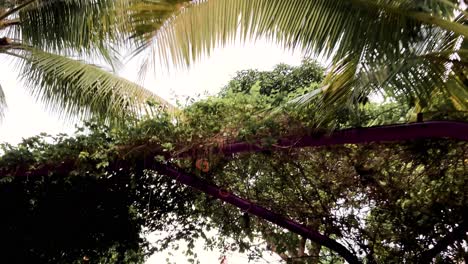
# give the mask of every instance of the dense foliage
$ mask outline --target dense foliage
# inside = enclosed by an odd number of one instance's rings
[[[468,209],[466,183],[467,177],[468,143],[449,140],[418,140],[410,142],[394,142],[298,149],[287,148],[254,154],[244,153],[225,156],[212,150],[234,141],[258,142],[265,147],[273,146],[281,136],[325,133],[331,129],[408,121],[414,118],[409,108],[396,103],[360,103],[358,108],[343,106],[335,117],[319,122],[313,108],[297,109],[284,100],[314,89],[322,71],[315,63],[306,60],[300,67],[279,66],[271,72],[244,71],[238,74],[225,88],[220,96],[207,98],[188,106],[177,116],[162,113],[122,129],[109,129],[102,125],[90,124],[73,137],[59,136],[54,138],[44,135],[29,139],[17,146],[5,145],[0,159],[1,193],[0,207],[6,217],[0,218],[2,252],[5,262],[63,263],[78,262],[84,257],[104,263],[139,263],[149,252],[177,246],[179,240],[189,241],[188,254],[193,256],[192,245],[200,237],[206,240],[208,247],[246,252],[254,259],[266,250],[277,253],[284,261],[298,263],[341,263],[341,259],[336,253],[295,234],[249,215],[248,211],[243,211],[191,190],[153,171],[160,164],[170,164],[292,219],[324,234],[346,246],[354,255],[368,263],[425,263],[437,256],[437,263],[456,263],[467,258],[466,213]],[[158,230],[162,235],[156,244],[149,244],[142,234]],[[218,236],[205,236],[210,229],[216,231]],[[298,74],[302,81],[295,85]]]
[[[144,237],[144,227],[159,229],[164,223],[164,228],[177,230],[172,234],[182,237],[190,235],[192,222],[185,228],[179,227],[184,221],[174,222],[172,214],[183,217],[186,211],[185,204],[192,199],[193,194],[175,185],[173,181],[144,171],[142,166],[134,163],[116,168],[112,158],[116,139],[105,126],[90,125],[85,135],[81,132],[72,138],[61,135],[55,138],[44,134],[27,139],[17,146],[3,145],[4,154],[0,160],[2,175],[0,196],[2,200],[0,207],[4,213],[0,221],[2,228],[1,249],[3,261],[10,263],[81,263],[81,259],[86,257],[93,263],[142,263],[144,255],[152,251]],[[7,178],[5,171],[12,168],[21,176]],[[33,175],[28,175],[27,170],[39,170]]]
[[[264,95],[275,100],[275,105],[283,104],[295,96],[306,92],[311,89],[311,85],[314,89],[323,80],[324,74],[324,69],[316,63],[318,62],[308,59],[304,59],[301,64],[302,65],[296,67],[285,64],[279,64],[271,71],[262,71],[251,69],[238,72],[236,76],[225,86],[220,93],[226,95],[230,93],[243,93],[248,94],[255,85],[258,85],[258,91],[260,95]]]

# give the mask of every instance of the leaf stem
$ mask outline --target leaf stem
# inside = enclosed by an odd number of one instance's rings
[[[12,14],[18,11],[34,2],[38,0],[29,0],[15,7],[8,10],[2,14],[0,16],[0,20],[2,20],[6,18]]]

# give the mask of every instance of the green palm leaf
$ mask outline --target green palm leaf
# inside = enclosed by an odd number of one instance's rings
[[[216,46],[232,42],[238,37],[253,39],[265,37],[282,45],[286,48],[298,48],[316,54],[323,53],[327,55],[335,54],[338,59],[349,53],[361,53],[364,48],[370,50],[379,49],[378,56],[397,55],[396,51],[421,38],[421,25],[426,23],[426,27],[441,27],[468,37],[468,26],[449,20],[454,14],[456,6],[449,1],[430,1],[425,12],[421,11],[417,1],[361,0],[348,1],[334,0],[320,0],[314,1],[292,0],[288,1],[274,0],[209,0],[207,1],[197,1],[185,9],[164,27],[155,33],[154,50],[155,55],[169,51],[167,58],[178,65],[187,64],[203,55],[208,54]]]
[[[66,55],[90,55],[94,57],[103,57],[109,62],[113,62],[115,55],[112,54],[113,48],[123,44],[127,41],[128,35],[126,34],[129,24],[126,16],[121,15],[121,10],[128,6],[128,1],[124,0],[101,0],[97,1],[85,0],[36,0],[29,5],[21,9],[19,13],[20,24],[17,32],[21,37],[23,43],[50,52]]]
[[[175,110],[170,104],[138,85],[116,76],[94,65],[87,64],[83,61],[69,58],[91,59],[91,61],[108,62],[114,68],[116,60],[115,49],[133,47],[144,38],[139,29],[144,24],[149,24],[159,19],[177,5],[177,1],[158,1],[153,5],[163,7],[161,13],[153,12],[151,17],[134,15],[141,10],[141,0],[21,0],[0,2],[0,41],[0,53],[11,55],[21,59],[21,76],[28,90],[39,101],[45,104],[48,109],[58,113],[65,118],[73,118],[78,117],[86,119],[94,117],[113,122],[121,120],[125,117],[139,115],[147,110],[153,113],[152,109],[146,109],[148,100],[164,105],[171,111]]]
[[[21,40],[24,44],[32,46],[45,51],[64,55],[102,57],[111,63],[115,60],[114,50],[121,47],[134,49],[133,42],[142,45],[142,40],[147,38],[148,27],[154,29],[158,24],[162,25],[166,18],[177,9],[178,3],[183,1],[166,0],[158,1],[131,0],[24,0],[18,2],[13,6],[7,9],[3,16],[0,11],[1,22],[15,21],[15,24],[0,24],[0,29],[8,27],[9,31],[7,37]],[[133,41],[129,41],[131,37]]]
[[[141,53],[149,53],[143,55],[145,59],[140,70],[140,77],[144,76],[149,67],[152,67],[159,62],[164,63],[167,68],[169,68],[169,60],[161,58],[167,55],[167,52],[160,52],[157,57],[155,51],[153,48],[153,41],[155,36],[174,16],[178,15],[182,9],[190,4],[190,0],[144,0],[142,1],[138,1],[127,8],[133,27],[133,33],[132,37],[137,41],[137,48],[133,51],[133,56],[141,55]]]
[[[425,39],[414,43],[404,50],[400,50],[400,57],[389,60],[385,58],[380,59],[371,52],[364,51],[359,57],[350,55],[346,56],[342,61],[338,62],[329,74],[324,83],[328,85],[325,90],[325,104],[333,103],[337,100],[350,102],[356,102],[372,93],[383,91],[395,97],[404,97],[417,103],[422,107],[429,106],[433,100],[436,93],[457,102],[457,108],[460,110],[468,108],[468,97],[462,95],[467,91],[466,78],[466,72],[462,70],[468,66],[468,50],[460,48],[463,39],[455,34],[439,29],[435,29],[430,31]]]
[[[87,64],[82,61],[74,60],[65,57],[29,48],[15,55],[22,59],[21,68],[22,72],[21,77],[27,89],[37,100],[41,102],[50,110],[59,114],[65,118],[81,117],[85,119],[96,118],[114,123],[121,123],[126,117],[141,115],[145,110],[148,100],[153,100],[166,107],[171,111],[175,109],[163,99],[138,85],[110,73],[94,65]]]
[[[466,86],[461,87],[462,74],[454,69],[463,63],[450,60],[450,55],[456,53],[455,40],[467,38],[466,12],[460,8],[457,1],[441,0],[416,1],[404,0],[354,0],[350,1],[334,0],[317,0],[313,1],[293,0],[286,1],[276,0],[208,0],[194,2],[190,7],[184,9],[168,23],[156,32],[152,44],[152,57],[181,66],[187,65],[205,55],[209,55],[213,48],[239,39],[244,40],[264,37],[287,48],[298,48],[310,54],[330,56],[334,59],[331,73],[324,83],[325,99],[324,104],[340,105],[344,102],[354,102],[358,98],[380,89],[393,94],[401,94],[413,99],[417,98],[422,104],[430,98],[434,91],[438,89],[446,93],[456,84],[456,90],[467,90]],[[447,71],[446,66],[451,63],[458,64]],[[295,102],[311,102],[303,97]],[[463,103],[466,98],[457,98]],[[456,13],[460,14],[458,18],[454,18]],[[450,83],[446,77],[455,81]]]

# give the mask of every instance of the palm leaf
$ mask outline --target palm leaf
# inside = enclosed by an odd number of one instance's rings
[[[189,5],[190,0],[161,0],[157,1],[153,0],[146,0],[136,2],[127,9],[131,18],[133,27],[133,33],[132,37],[137,41],[137,47],[131,56],[136,56],[141,55],[145,58],[143,64],[141,65],[139,75],[143,78],[149,67],[152,67],[159,61],[166,64],[166,68],[170,68],[167,58],[164,60],[160,60],[161,57],[157,56],[153,51],[153,42],[155,34],[160,30],[175,16],[185,7]],[[157,55],[165,56],[168,53],[164,52]]]
[[[5,95],[3,89],[3,88],[0,84],[0,120],[4,117],[5,111],[7,107],[7,105]]]
[[[330,75],[324,82],[325,92],[324,104],[341,105],[345,102],[355,102],[372,92],[383,89],[390,93],[403,95],[409,98],[418,100],[423,104],[429,100],[435,88],[448,92],[445,68],[451,59],[445,55],[455,53],[453,46],[455,38],[468,36],[468,28],[465,24],[466,12],[459,7],[457,1],[441,0],[416,1],[404,0],[354,0],[350,1],[332,0],[305,1],[301,0],[210,0],[193,2],[190,7],[186,8],[155,33],[152,45],[152,57],[161,59],[166,64],[187,65],[203,56],[208,55],[213,48],[238,40],[254,40],[262,36],[287,48],[298,48],[310,54],[333,57],[333,68]],[[304,96],[295,102],[309,102],[314,96]],[[462,77],[453,70],[448,76],[457,80]],[[457,12],[461,15],[457,20],[453,18]]]
[[[87,64],[82,61],[74,60],[61,56],[25,47],[26,50],[10,54],[22,59],[21,68],[22,72],[21,77],[27,89],[37,100],[45,105],[47,109],[57,113],[64,118],[80,117],[84,119],[96,118],[114,123],[119,123],[127,117],[141,115],[146,109],[148,100],[155,101],[172,111],[175,109],[163,99],[138,85],[110,73],[94,65]]]
[[[143,0],[141,1],[135,1],[130,5],[128,6],[127,10],[135,30],[133,33],[133,37],[140,37],[146,40],[153,38],[153,33],[160,29],[166,22],[168,18],[174,15],[182,8],[188,4],[191,0]]]
[[[380,57],[397,56],[400,49],[421,38],[421,25],[425,24],[425,28],[440,27],[468,37],[468,27],[450,20],[457,7],[450,1],[426,1],[425,11],[418,6],[418,1],[400,0],[396,1],[384,0],[355,0],[351,1],[331,0],[318,0],[314,1],[292,0],[287,1],[275,0],[209,0],[194,2],[189,8],[185,8],[162,28],[156,32],[153,42],[153,55],[157,57],[163,54],[162,58],[178,65],[186,65],[204,55],[208,55],[214,47],[232,42],[238,37],[242,39],[254,39],[265,37],[288,48],[299,48],[309,53],[330,55],[335,54],[335,58],[341,58],[349,53],[360,54],[364,48],[371,50],[378,50],[375,55]]]
[[[432,104],[440,102],[447,98],[454,102],[456,110],[465,110],[468,106],[466,74],[465,70],[468,65],[468,50],[459,48],[462,38],[452,33],[441,30],[432,30],[430,36],[423,41],[415,43],[406,50],[401,50],[402,56],[395,60],[379,60],[372,56],[372,53],[363,52],[360,57],[354,56],[348,56],[336,64],[324,81],[324,96],[321,108],[331,110],[326,106],[355,104],[371,94],[376,92],[385,93],[395,98],[403,98],[419,105],[420,108],[428,107]],[[301,103],[308,103],[303,100]],[[369,60],[374,60],[370,64]]]
[[[90,0],[23,0],[7,9],[8,21],[15,21],[15,23],[1,23],[7,20],[0,21],[0,30],[7,28],[6,36],[10,38],[20,40],[25,44],[50,52],[67,56],[89,56],[93,59],[102,58],[114,67],[118,56],[116,50],[133,50],[139,47],[144,47],[152,37],[152,32],[160,28],[169,17],[190,0],[100,0],[96,1]]]
[[[19,14],[20,24],[19,30],[23,43],[45,51],[67,55],[81,55],[101,56],[108,61],[113,61],[113,56],[111,52],[115,46],[121,45],[127,41],[126,28],[128,25],[125,16],[120,15],[119,11],[127,6],[127,1],[123,0],[101,0],[97,1],[87,0],[36,0],[30,5],[20,10]]]

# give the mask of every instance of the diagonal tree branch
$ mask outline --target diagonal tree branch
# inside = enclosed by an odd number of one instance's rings
[[[350,264],[362,263],[354,254],[345,247],[336,241],[314,230],[311,230],[304,226],[279,214],[273,212],[265,208],[233,194],[214,185],[208,183],[191,174],[182,172],[172,167],[163,165],[154,167],[156,171],[162,174],[173,178],[177,181],[196,189],[239,208],[279,226],[285,228],[310,240],[324,246],[337,253],[346,260]]]
[[[278,139],[278,143],[270,147],[263,147],[259,140],[258,143],[241,142],[225,145],[221,148],[214,149],[214,151],[225,155],[229,155],[246,152],[259,152],[267,150],[271,150],[276,151],[285,149],[347,144],[363,144],[373,142],[386,142],[410,140],[436,138],[447,138],[468,141],[468,122],[448,121],[432,121],[428,122],[369,127],[365,128],[355,128],[340,130],[326,134],[315,134],[304,136],[291,137]],[[64,158],[65,163],[55,164],[51,164],[45,163],[33,169],[25,168],[19,168],[15,171],[10,171],[9,168],[0,168],[0,178],[8,176],[12,177],[21,176],[28,176],[43,175],[50,171],[56,170],[65,171],[74,164],[75,160]],[[174,157],[167,153],[162,153],[160,146],[142,144],[136,147],[132,146],[130,152],[136,149],[141,149],[147,155],[162,155],[167,159],[174,158],[174,159],[187,157],[195,153],[189,150]],[[121,153],[129,152],[129,147],[120,149]]]

